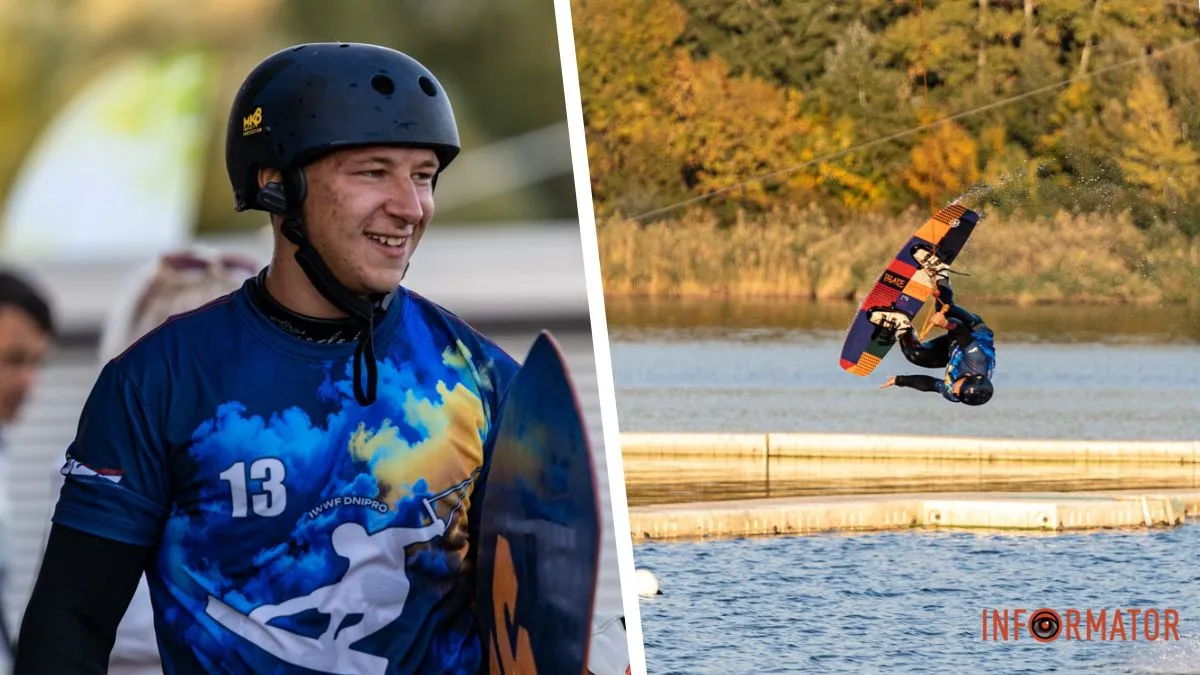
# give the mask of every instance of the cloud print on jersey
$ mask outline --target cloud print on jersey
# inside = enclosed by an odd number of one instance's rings
[[[278,544],[263,550],[225,536],[220,525],[233,521],[234,500],[229,481],[218,482],[200,492],[199,499],[206,507],[192,517],[177,508],[167,521],[164,538],[185,543],[173,551],[245,546],[240,555],[199,566],[178,555],[172,560],[166,552],[159,563],[180,602],[187,604],[192,616],[178,612],[165,618],[189,643],[216,642],[212,647],[228,647],[240,639],[218,624],[193,623],[193,616],[206,620],[204,597],[212,595],[240,615],[250,615],[256,608],[283,603],[337,582],[349,573],[347,558],[334,549],[332,534],[339,525],[355,523],[365,535],[395,535],[401,528],[430,533],[406,547],[405,566],[408,578],[421,580],[408,590],[409,599],[428,593],[431,599],[452,582],[466,552],[465,500],[474,473],[483,463],[482,444],[488,430],[479,395],[470,386],[491,387],[491,381],[473,366],[467,347],[460,342],[440,355],[445,372],[432,379],[428,359],[422,372],[387,358],[379,362],[378,402],[363,410],[352,397],[350,361],[335,379],[328,367],[321,395],[340,404],[323,419],[314,420],[297,407],[265,415],[249,414],[247,406],[234,400],[223,404],[193,434],[189,457],[208,474],[245,472],[247,504],[280,511],[278,515],[261,518],[252,507],[249,514]],[[330,631],[329,617],[312,611],[273,619],[267,624],[310,639],[350,630],[363,615],[348,616],[339,631]],[[457,660],[467,636],[451,634],[431,645],[431,651]],[[369,633],[352,650],[384,654],[389,646],[372,647]],[[265,469],[256,474],[247,457],[276,462],[275,474]],[[431,538],[438,522],[445,530],[441,545],[421,544]],[[283,485],[271,492],[269,484]]]

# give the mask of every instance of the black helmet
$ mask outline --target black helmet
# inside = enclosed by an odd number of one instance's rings
[[[335,278],[306,237],[300,209],[306,196],[304,167],[325,153],[342,148],[372,145],[399,145],[431,149],[439,157],[439,174],[457,155],[461,145],[449,97],[433,74],[415,59],[395,50],[375,45],[348,43],[318,43],[296,45],[269,56],[250,72],[234,98],[227,126],[226,161],[237,212],[255,208],[283,216],[282,233],[299,248],[294,256],[316,289],[330,302],[365,324],[355,353],[354,390],[357,400],[365,406],[374,400],[377,377],[373,343],[375,311],[385,309],[394,292],[368,299],[356,296]],[[283,184],[258,188],[258,170],[265,167],[277,168],[283,175]],[[366,390],[360,389],[362,366],[367,370]]]
[[[974,374],[966,377],[960,388],[958,396],[961,402],[967,405],[974,406],[982,405],[988,402],[991,398],[994,392],[993,385],[984,375]]]
[[[455,118],[447,95],[435,76],[418,61],[396,50],[374,45],[350,43],[299,44],[270,55],[250,72],[235,97],[227,124],[226,161],[237,212],[249,209],[274,210],[258,201],[258,170],[262,167],[297,169],[328,151],[351,146],[390,144],[430,148],[438,155],[441,171],[459,154],[460,144]]]

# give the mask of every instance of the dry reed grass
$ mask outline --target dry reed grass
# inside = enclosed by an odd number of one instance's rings
[[[787,208],[756,219],[741,218],[725,227],[710,213],[695,210],[678,219],[644,225],[618,216],[599,223],[598,234],[605,292],[608,297],[745,298],[789,297],[816,300],[855,299],[867,290],[904,241],[920,226],[927,214],[914,210],[899,217],[865,216],[854,222],[835,222],[816,209]],[[1096,303],[1137,302],[1176,303],[1200,299],[1200,239],[1191,242],[1168,223],[1143,231],[1134,226],[1127,216],[1060,213],[1048,218],[994,217],[985,213],[954,268],[971,276],[954,277],[955,288],[970,294],[973,301],[1023,304],[1057,302]]]

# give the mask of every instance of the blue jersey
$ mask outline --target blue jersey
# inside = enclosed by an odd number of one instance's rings
[[[973,340],[965,350],[956,342],[952,341],[949,361],[946,367],[943,380],[938,383],[938,391],[949,401],[958,402],[959,398],[952,391],[954,382],[965,376],[979,374],[991,379],[995,368],[995,348],[993,331],[982,323],[971,334]]]
[[[155,626],[166,674],[232,672],[379,675],[398,673],[477,673],[483,660],[475,621],[469,543],[479,471],[489,456],[503,396],[519,364],[451,313],[403,288],[376,327],[378,401],[364,409],[356,402],[352,388],[354,344],[313,344],[294,337],[272,324],[243,289],[168,322],[104,367],[87,402],[63,470],[67,477],[54,518],[56,523],[107,538],[158,549],[147,575],[156,615]]]

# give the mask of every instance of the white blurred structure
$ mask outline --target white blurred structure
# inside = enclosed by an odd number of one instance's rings
[[[414,255],[404,285],[457,313],[484,322],[559,320],[588,323],[589,317],[580,236],[577,221],[447,226],[434,220]],[[94,260],[42,260],[22,268],[48,287],[64,331],[74,334],[97,331],[114,301],[114,294],[127,288],[133,271],[154,258],[143,254],[134,258],[106,258]],[[237,236],[196,240],[205,246],[227,252],[244,253],[263,260],[270,260],[271,243],[266,232]]]
[[[604,448],[579,227],[577,221],[562,222],[450,227],[434,222],[416,252],[405,285],[450,309],[484,332],[517,359],[522,361],[539,329],[550,329],[565,351],[588,422],[598,474],[604,532],[596,616],[623,615]],[[144,256],[127,260],[111,259],[101,262],[41,263],[25,270],[46,287],[67,337],[56,350],[19,423],[11,429],[9,442],[12,452],[10,475],[5,476],[12,500],[14,565],[6,594],[10,621],[17,628],[30,592],[55,494],[46,467],[62,455],[74,436],[80,411],[99,370],[97,340],[104,317],[129,287],[129,278],[149,261]],[[248,253],[269,261],[270,241],[261,234],[198,242],[223,251]]]

